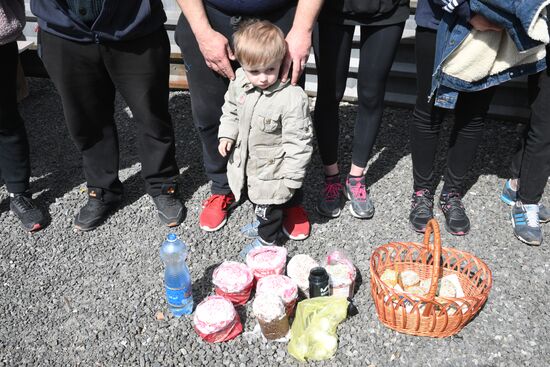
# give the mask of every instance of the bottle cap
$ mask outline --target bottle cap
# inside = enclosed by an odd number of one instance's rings
[[[327,282],[329,278],[327,271],[322,267],[316,267],[310,270],[309,281],[314,283],[318,283]]]
[[[173,233],[169,233],[167,236],[167,240],[172,242],[177,240],[177,235]]]

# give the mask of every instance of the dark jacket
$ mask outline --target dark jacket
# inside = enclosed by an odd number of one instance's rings
[[[381,25],[394,24],[404,22],[408,18],[410,11],[409,4],[411,0],[326,0],[324,4],[320,17],[320,21],[326,21],[336,23],[350,24]]]
[[[161,0],[106,0],[100,14],[91,26],[86,25],[80,18],[72,13],[64,0],[31,0],[31,11],[37,17],[40,28],[45,31],[69,40],[81,42],[93,42],[100,43],[106,41],[119,41],[135,39],[148,35],[162,27],[166,19],[166,15]]]
[[[224,13],[230,15],[247,15],[256,16],[263,15],[282,8],[291,4],[295,4],[297,0],[255,0],[251,1],[235,0],[205,0],[205,2]]]
[[[437,30],[439,24],[445,13],[452,13],[467,21],[471,18],[471,12],[468,0],[457,0],[453,1],[447,0],[418,0],[415,16],[416,24],[421,27]]]

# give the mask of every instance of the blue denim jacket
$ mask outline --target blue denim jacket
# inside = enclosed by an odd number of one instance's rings
[[[457,101],[459,92],[472,92],[486,89],[524,75],[534,74],[546,68],[546,60],[542,59],[533,63],[515,66],[493,75],[488,75],[480,80],[469,82],[443,73],[443,64],[467,37],[471,30],[471,26],[466,19],[458,17],[454,14],[445,14],[439,25],[436,44],[436,54],[434,62],[434,69],[430,99],[435,98],[435,105],[443,108],[454,109]],[[537,3],[540,9],[544,0],[517,1],[511,2],[507,0],[483,0],[483,4],[480,0],[470,0],[470,6],[472,10],[501,25],[507,30],[519,50],[529,49],[534,45],[539,46],[540,42],[533,41],[527,34],[520,24],[524,24],[529,14],[532,16],[537,10]],[[518,19],[513,23],[506,23],[511,19],[504,9],[507,3],[524,3],[521,12],[515,11]],[[491,8],[492,13],[488,12],[490,2],[502,5],[499,9]],[[508,25],[513,30],[508,31]]]
[[[543,0],[514,1],[506,0],[471,0],[470,7],[473,12],[482,14],[486,18],[494,23],[501,25],[508,33],[516,45],[519,51],[523,51],[540,45],[540,42],[532,39],[528,34],[529,27],[542,8],[545,1]]]

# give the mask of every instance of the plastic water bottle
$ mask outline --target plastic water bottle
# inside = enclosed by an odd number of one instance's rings
[[[188,252],[187,245],[178,238],[176,234],[170,233],[162,244],[160,251],[160,256],[165,266],[164,282],[165,282],[166,297],[169,309],[175,317],[179,317],[185,314],[191,314],[193,309],[192,286],[189,271],[185,262]]]

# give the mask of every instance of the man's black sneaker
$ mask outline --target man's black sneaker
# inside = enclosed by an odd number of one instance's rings
[[[470,221],[466,214],[464,206],[462,202],[462,196],[459,192],[451,191],[440,195],[439,205],[445,217],[445,226],[448,232],[454,235],[462,236],[468,233],[470,229]]]
[[[45,225],[45,218],[41,210],[33,202],[31,194],[27,192],[14,194],[10,192],[10,209],[19,219],[23,228],[30,232],[38,231]]]
[[[412,194],[411,211],[409,217],[409,219],[411,226],[416,232],[423,233],[425,232],[428,221],[433,218],[433,209],[434,203],[433,201],[434,197],[432,193],[427,189],[423,189],[417,191]]]
[[[90,231],[96,228],[104,222],[107,218],[120,204],[120,200],[105,200],[102,189],[92,189],[88,188],[88,202],[81,208],[74,221],[75,228],[81,231]]]
[[[177,195],[177,190],[175,185],[162,185],[161,194],[152,198],[156,206],[160,220],[169,227],[174,227],[179,225],[183,221],[184,207]]]

